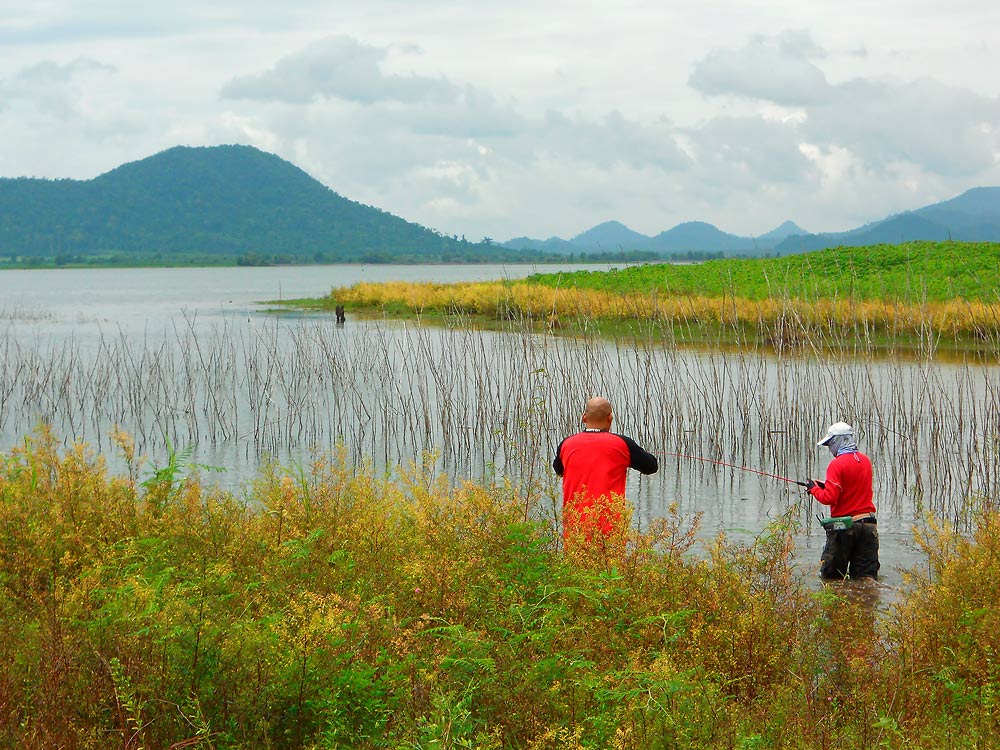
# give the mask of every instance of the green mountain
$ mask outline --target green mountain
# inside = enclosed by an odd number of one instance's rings
[[[757,240],[768,243],[779,242],[792,235],[803,235],[809,233],[793,222],[789,220],[784,222],[778,227],[757,237]]]
[[[475,244],[448,237],[373,207],[345,199],[287,161],[251,147],[234,145],[196,148],[175,147],[145,159],[126,164],[90,180],[0,179],[0,256],[83,256],[121,254],[132,256],[195,254],[205,256],[254,257],[325,261],[470,259],[483,255],[495,258],[497,248],[489,243]]]
[[[649,243],[652,248],[661,252],[703,251],[708,252],[749,252],[755,248],[753,239],[740,237],[725,232],[706,222],[692,221],[680,224],[653,237]]]
[[[648,243],[650,238],[632,230],[620,222],[614,221],[607,221],[592,228],[572,238],[569,243],[576,248],[592,251],[611,251],[630,250],[645,247]]]
[[[639,233],[616,221],[609,221],[598,225],[568,240],[554,237],[544,241],[519,236],[503,244],[510,248],[543,250],[568,254],[574,252],[591,254],[610,251],[646,253],[661,257],[681,257],[690,254],[716,257],[728,254],[757,255],[769,251],[789,236],[807,233],[790,220],[771,231],[757,237],[743,237],[724,232],[711,224],[697,221],[685,222],[651,237]]]
[[[955,198],[908,212],[900,213],[846,232],[790,236],[776,247],[779,252],[787,254],[839,246],[863,246],[879,244],[895,244],[923,240],[935,241],[952,240],[967,242],[1000,242],[1000,187],[981,187],[969,190]]]

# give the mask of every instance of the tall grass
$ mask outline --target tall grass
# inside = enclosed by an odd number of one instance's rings
[[[23,748],[334,748],[338,747],[661,748],[984,747],[996,733],[996,588],[991,582],[1000,528],[994,514],[984,514],[975,540],[932,531],[925,541],[934,576],[882,617],[858,599],[850,586],[810,593],[790,567],[792,518],[781,519],[749,546],[718,538],[702,555],[690,556],[697,520],[669,513],[646,533],[631,532],[610,551],[563,552],[558,532],[524,509],[543,498],[532,486],[453,484],[416,466],[397,483],[357,469],[341,453],[294,471],[268,466],[240,498],[167,473],[144,485],[127,476],[109,476],[101,460],[79,445],[62,453],[44,431],[1,458],[0,491],[0,745]],[[125,436],[117,436],[129,461],[137,460]]]
[[[798,299],[781,295],[758,299],[731,294],[712,295],[693,293],[681,295],[645,290],[590,288],[518,281],[510,282],[467,282],[450,284],[394,282],[360,283],[333,292],[327,305],[346,304],[359,308],[411,313],[482,316],[492,321],[521,320],[540,323],[543,328],[580,332],[610,324],[631,324],[634,335],[650,335],[702,344],[718,338],[730,344],[757,348],[832,351],[863,355],[909,350],[929,354],[943,344],[997,355],[1000,304],[960,299],[944,301],[863,300],[835,297]]]

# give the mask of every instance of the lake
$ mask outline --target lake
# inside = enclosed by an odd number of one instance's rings
[[[910,532],[927,511],[961,523],[968,496],[992,496],[997,480],[996,424],[1000,408],[997,368],[986,364],[832,360],[817,356],[683,349],[627,339],[576,338],[513,330],[477,332],[458,326],[425,326],[413,321],[354,319],[339,328],[329,315],[274,315],[261,310],[263,300],[322,296],[333,287],[367,280],[448,281],[520,278],[549,266],[514,265],[364,266],[0,271],[0,449],[7,450],[44,420],[68,443],[81,438],[108,455],[111,468],[122,469],[108,438],[116,424],[134,436],[150,467],[166,461],[165,435],[176,449],[191,448],[191,461],[225,469],[206,476],[207,481],[238,490],[268,459],[288,466],[343,444],[353,460],[380,468],[409,464],[433,450],[436,465],[455,479],[507,476],[538,481],[549,491],[554,514],[560,487],[548,464],[561,437],[577,429],[584,400],[595,393],[608,396],[616,406],[616,427],[661,456],[661,472],[651,477],[630,476],[628,493],[640,528],[675,503],[684,514],[703,513],[703,536],[723,533],[748,540],[788,510],[804,522],[796,540],[803,569],[813,569],[824,539],[813,517],[822,510],[794,483],[754,473],[760,471],[793,480],[822,476],[830,454],[814,445],[829,423],[843,419],[857,424],[861,446],[874,462],[885,587],[899,586],[899,569],[921,562]]]

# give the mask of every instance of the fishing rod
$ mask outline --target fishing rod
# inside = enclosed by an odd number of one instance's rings
[[[654,451],[654,453],[661,455],[678,457],[710,463],[752,473],[805,487],[807,487],[808,483],[783,476],[727,462],[702,457],[679,453],[662,451]]]

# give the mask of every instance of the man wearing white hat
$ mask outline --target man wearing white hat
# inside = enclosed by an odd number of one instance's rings
[[[858,450],[852,426],[844,422],[837,422],[829,426],[827,433],[816,445],[828,447],[834,457],[827,469],[825,481],[810,480],[807,484],[807,491],[819,502],[830,507],[830,514],[835,522],[826,525],[827,540],[821,556],[821,577],[829,579],[876,577],[880,566],[878,555],[879,543],[872,487],[872,466],[869,458]]]

